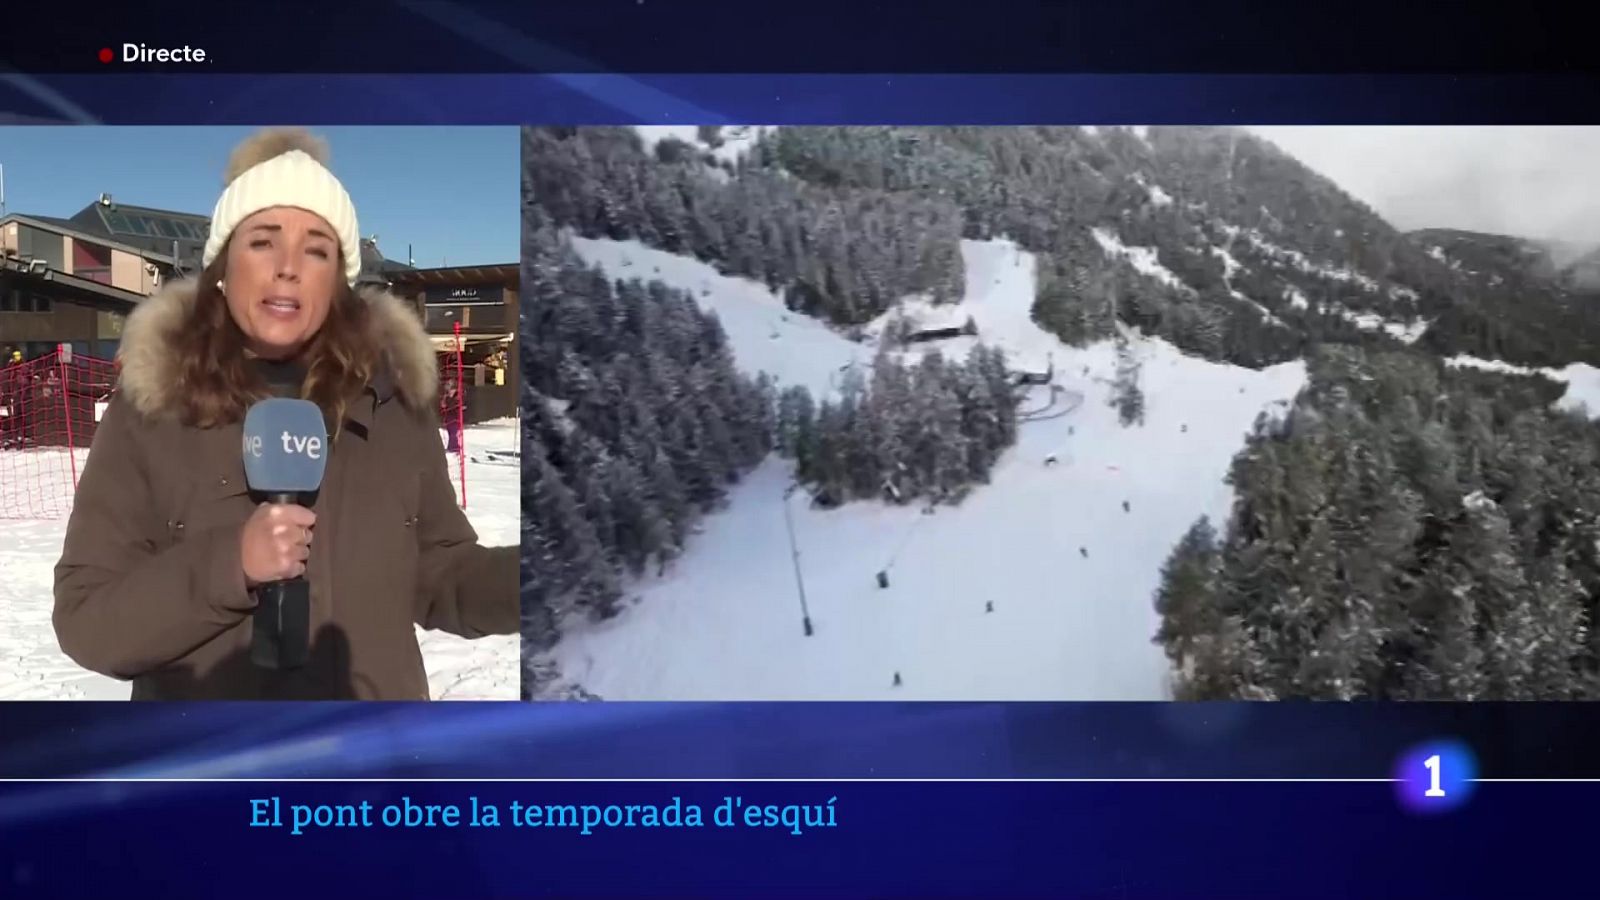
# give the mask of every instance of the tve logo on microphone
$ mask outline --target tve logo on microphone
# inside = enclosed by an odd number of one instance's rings
[[[247,483],[251,489],[268,493],[296,493],[317,491],[320,487],[326,464],[328,435],[322,412],[314,403],[299,399],[272,398],[255,403],[248,409],[243,429],[243,459]]]

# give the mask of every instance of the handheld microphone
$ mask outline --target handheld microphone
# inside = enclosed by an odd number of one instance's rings
[[[299,504],[302,494],[319,491],[326,466],[328,439],[323,414],[316,404],[300,399],[272,398],[257,402],[248,409],[243,427],[243,461],[248,488],[267,495],[267,502],[278,504]],[[270,669],[294,669],[305,665],[309,657],[310,585],[304,577],[261,583],[256,589],[258,600],[252,623],[251,659],[257,666]]]

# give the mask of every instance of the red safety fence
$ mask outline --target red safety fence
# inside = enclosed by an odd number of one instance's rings
[[[438,354],[440,369],[440,419],[445,438],[446,452],[457,457],[459,476],[459,501],[462,508],[467,508],[465,430],[465,402],[466,388],[463,359],[463,345],[459,323],[455,323],[455,348]]]
[[[98,423],[116,383],[115,363],[74,353],[64,344],[55,353],[18,363],[0,359],[0,519],[56,519],[69,513],[79,476]]]
[[[70,512],[77,483],[97,426],[116,383],[116,367],[114,362],[75,354],[65,344],[54,353],[14,365],[0,359],[0,519],[57,519]],[[454,349],[439,354],[441,382],[440,415],[448,452],[456,457],[461,508],[466,508],[465,373],[459,334]]]

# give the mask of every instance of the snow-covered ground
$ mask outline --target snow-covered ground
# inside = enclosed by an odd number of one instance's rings
[[[1382,326],[1386,333],[1407,344],[1415,344],[1432,324],[1432,320],[1418,318],[1408,324],[1384,321]]]
[[[1281,247],[1268,241],[1256,230],[1250,229],[1243,232],[1245,236],[1256,248],[1274,259],[1291,264],[1302,272],[1315,275],[1326,279],[1356,284],[1369,293],[1379,292],[1379,283],[1364,275],[1347,269],[1331,267],[1313,262],[1300,251]]]
[[[633,584],[637,602],[606,623],[573,622],[553,654],[565,677],[606,699],[1161,699],[1167,695],[1168,666],[1152,638],[1159,622],[1151,601],[1161,565],[1184,530],[1202,513],[1224,522],[1233,498],[1222,478],[1257,413],[1285,405],[1304,383],[1304,366],[1297,362],[1257,371],[1188,358],[1163,341],[1132,336],[1147,404],[1144,427],[1123,428],[1107,399],[1117,360],[1111,343],[1070,349],[1033,324],[1034,258],[1007,241],[963,242],[967,288],[961,306],[977,323],[981,340],[1005,347],[1022,368],[1055,364],[1057,386],[1087,399],[1065,416],[1027,421],[985,485],[959,506],[924,510],[858,501],[832,511],[812,509],[800,491],[787,501],[814,635],[806,638],[784,510],[791,466],[773,456],[731,491],[729,507],[707,518],[681,558],[665,575]],[[842,364],[871,358],[873,351],[799,315],[781,319],[782,303],[753,282],[724,278],[695,262],[630,244],[576,240],[579,253],[615,277],[657,278],[689,291],[720,316],[742,367],[819,389]],[[1035,387],[1021,406],[1031,410],[1053,402],[1048,387]],[[954,357],[974,340],[964,338],[937,344]],[[886,570],[891,586],[878,588],[878,572]]]
[[[1173,201],[1171,196],[1164,191],[1160,186],[1151,184],[1140,174],[1135,174],[1134,179],[1139,185],[1145,189],[1152,205],[1159,207],[1170,205]]]
[[[1550,368],[1536,369],[1514,365],[1498,360],[1485,360],[1466,355],[1458,355],[1445,361],[1449,366],[1475,368],[1500,373],[1525,375],[1538,374],[1567,384],[1567,391],[1556,403],[1557,408],[1583,412],[1592,418],[1600,417],[1600,369],[1584,363],[1574,363],[1560,369]]]
[[[1449,257],[1445,252],[1441,246],[1435,245],[1429,249],[1428,255],[1434,259],[1449,266],[1453,270],[1458,271],[1462,271],[1462,266],[1459,260]]]
[[[1400,322],[1390,321],[1375,313],[1357,313],[1341,306],[1331,305],[1341,317],[1365,331],[1375,331],[1380,330],[1406,344],[1415,343],[1426,331],[1431,324],[1431,320],[1419,319],[1409,322]]]
[[[875,351],[869,345],[851,343],[817,320],[791,311],[760,282],[722,275],[708,263],[650,248],[633,241],[592,240],[568,235],[574,248],[587,263],[600,266],[615,279],[659,280],[678,289],[692,292],[702,308],[715,312],[742,362],[751,373],[764,370],[784,385],[803,385],[819,398],[831,391],[842,368],[853,362],[870,363]]]
[[[1186,285],[1173,273],[1159,262],[1158,253],[1154,248],[1127,245],[1123,243],[1119,237],[1109,229],[1098,227],[1091,230],[1092,236],[1107,255],[1116,258],[1123,258],[1139,272],[1167,286],[1188,294],[1194,294],[1193,289]]]
[[[724,126],[719,131],[720,145],[714,148],[699,139],[699,125],[653,125],[634,127],[645,143],[647,150],[653,151],[656,144],[666,138],[674,138],[701,151],[709,152],[719,161],[733,163],[750,150],[758,139],[766,133],[775,130],[776,126]]]
[[[66,518],[4,521],[5,536],[0,546],[0,700],[126,700],[130,685],[80,668],[59,650],[51,621],[54,567],[60,555]],[[520,541],[520,467],[515,457],[519,445],[516,421],[504,420],[468,427],[464,446],[469,458],[466,468],[467,514],[485,545],[504,545]],[[518,699],[520,691],[519,637],[495,636],[472,641],[417,629],[434,699]],[[453,455],[450,469],[460,499],[460,466]]]

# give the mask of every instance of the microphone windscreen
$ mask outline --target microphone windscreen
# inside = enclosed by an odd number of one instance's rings
[[[301,399],[271,398],[254,403],[247,412],[243,428],[243,459],[247,484],[253,490],[265,493],[308,493],[319,490],[325,472],[328,449],[327,428],[320,408],[314,403]]]

